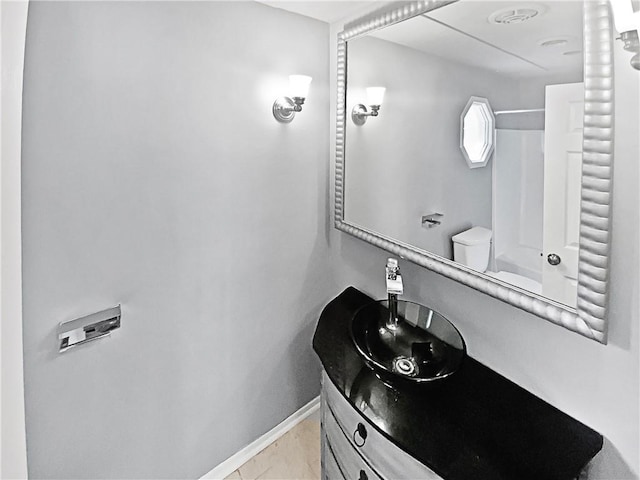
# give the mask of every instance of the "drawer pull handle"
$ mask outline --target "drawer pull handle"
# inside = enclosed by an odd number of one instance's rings
[[[365,427],[362,423],[358,423],[357,427],[353,434],[353,440],[356,446],[361,447],[364,445],[367,437],[367,432]],[[362,480],[362,475],[361,478]]]
[[[359,477],[359,479],[357,480],[368,480],[368,477],[364,470],[360,470]]]

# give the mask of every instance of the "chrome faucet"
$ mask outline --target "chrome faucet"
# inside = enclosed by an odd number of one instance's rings
[[[392,258],[388,258],[386,268],[386,285],[388,297],[389,318],[386,323],[386,327],[390,330],[394,331],[397,329],[398,321],[398,307],[397,296],[403,294],[403,285],[397,259]]]

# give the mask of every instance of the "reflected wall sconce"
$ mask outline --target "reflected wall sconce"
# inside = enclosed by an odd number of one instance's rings
[[[640,44],[638,36],[640,32],[640,11],[634,13],[632,0],[610,0],[615,28],[620,34],[619,39],[623,41],[625,50],[634,54],[630,61],[631,66],[640,71]]]
[[[272,112],[276,120],[282,123],[290,123],[294,118],[296,113],[302,111],[302,107],[307,96],[312,77],[304,75],[289,75],[289,92],[291,96],[286,96],[278,97],[275,101],[272,108]]]
[[[365,124],[368,117],[374,117],[378,116],[380,108],[384,98],[386,87],[370,87],[366,89],[367,97],[367,101],[370,110],[368,110],[366,106],[362,104],[357,104],[353,109],[351,114],[352,120],[354,124],[360,126]]]

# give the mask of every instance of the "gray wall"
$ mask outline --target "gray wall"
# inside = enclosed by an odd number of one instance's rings
[[[640,348],[638,336],[640,307],[639,277],[640,267],[639,249],[640,200],[638,195],[640,146],[637,131],[640,112],[640,83],[637,72],[629,66],[630,55],[622,50],[621,42],[615,41],[615,107],[616,113],[613,234],[608,346],[599,344],[415,265],[401,261],[405,284],[405,298],[431,305],[451,319],[461,331],[472,356],[564,411],[602,433],[606,439],[604,449],[596,458],[589,478],[593,480],[618,480],[637,479],[640,473],[639,445],[640,425],[639,410]],[[336,263],[341,266],[341,285],[355,285],[375,297],[383,298],[385,294],[383,275],[387,253],[350,236],[333,229],[331,240]],[[332,39],[342,28],[341,24],[333,24]]]
[[[258,437],[319,393],[319,368],[309,344],[320,309],[336,292],[327,258],[328,202],[328,25],[250,2],[31,2],[29,15],[24,94],[23,216],[24,272],[24,344],[29,473],[31,478],[197,478]],[[56,351],[56,324],[122,302],[122,328],[109,338],[60,355]],[[289,126],[276,123],[270,111],[275,97],[285,93],[290,73],[308,73],[314,78],[304,111]]]

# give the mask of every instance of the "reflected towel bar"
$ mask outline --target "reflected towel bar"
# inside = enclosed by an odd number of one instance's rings
[[[545,112],[545,108],[539,108],[537,109],[525,109],[513,110],[509,110],[493,111],[494,115],[508,114],[527,113],[532,113]]]

